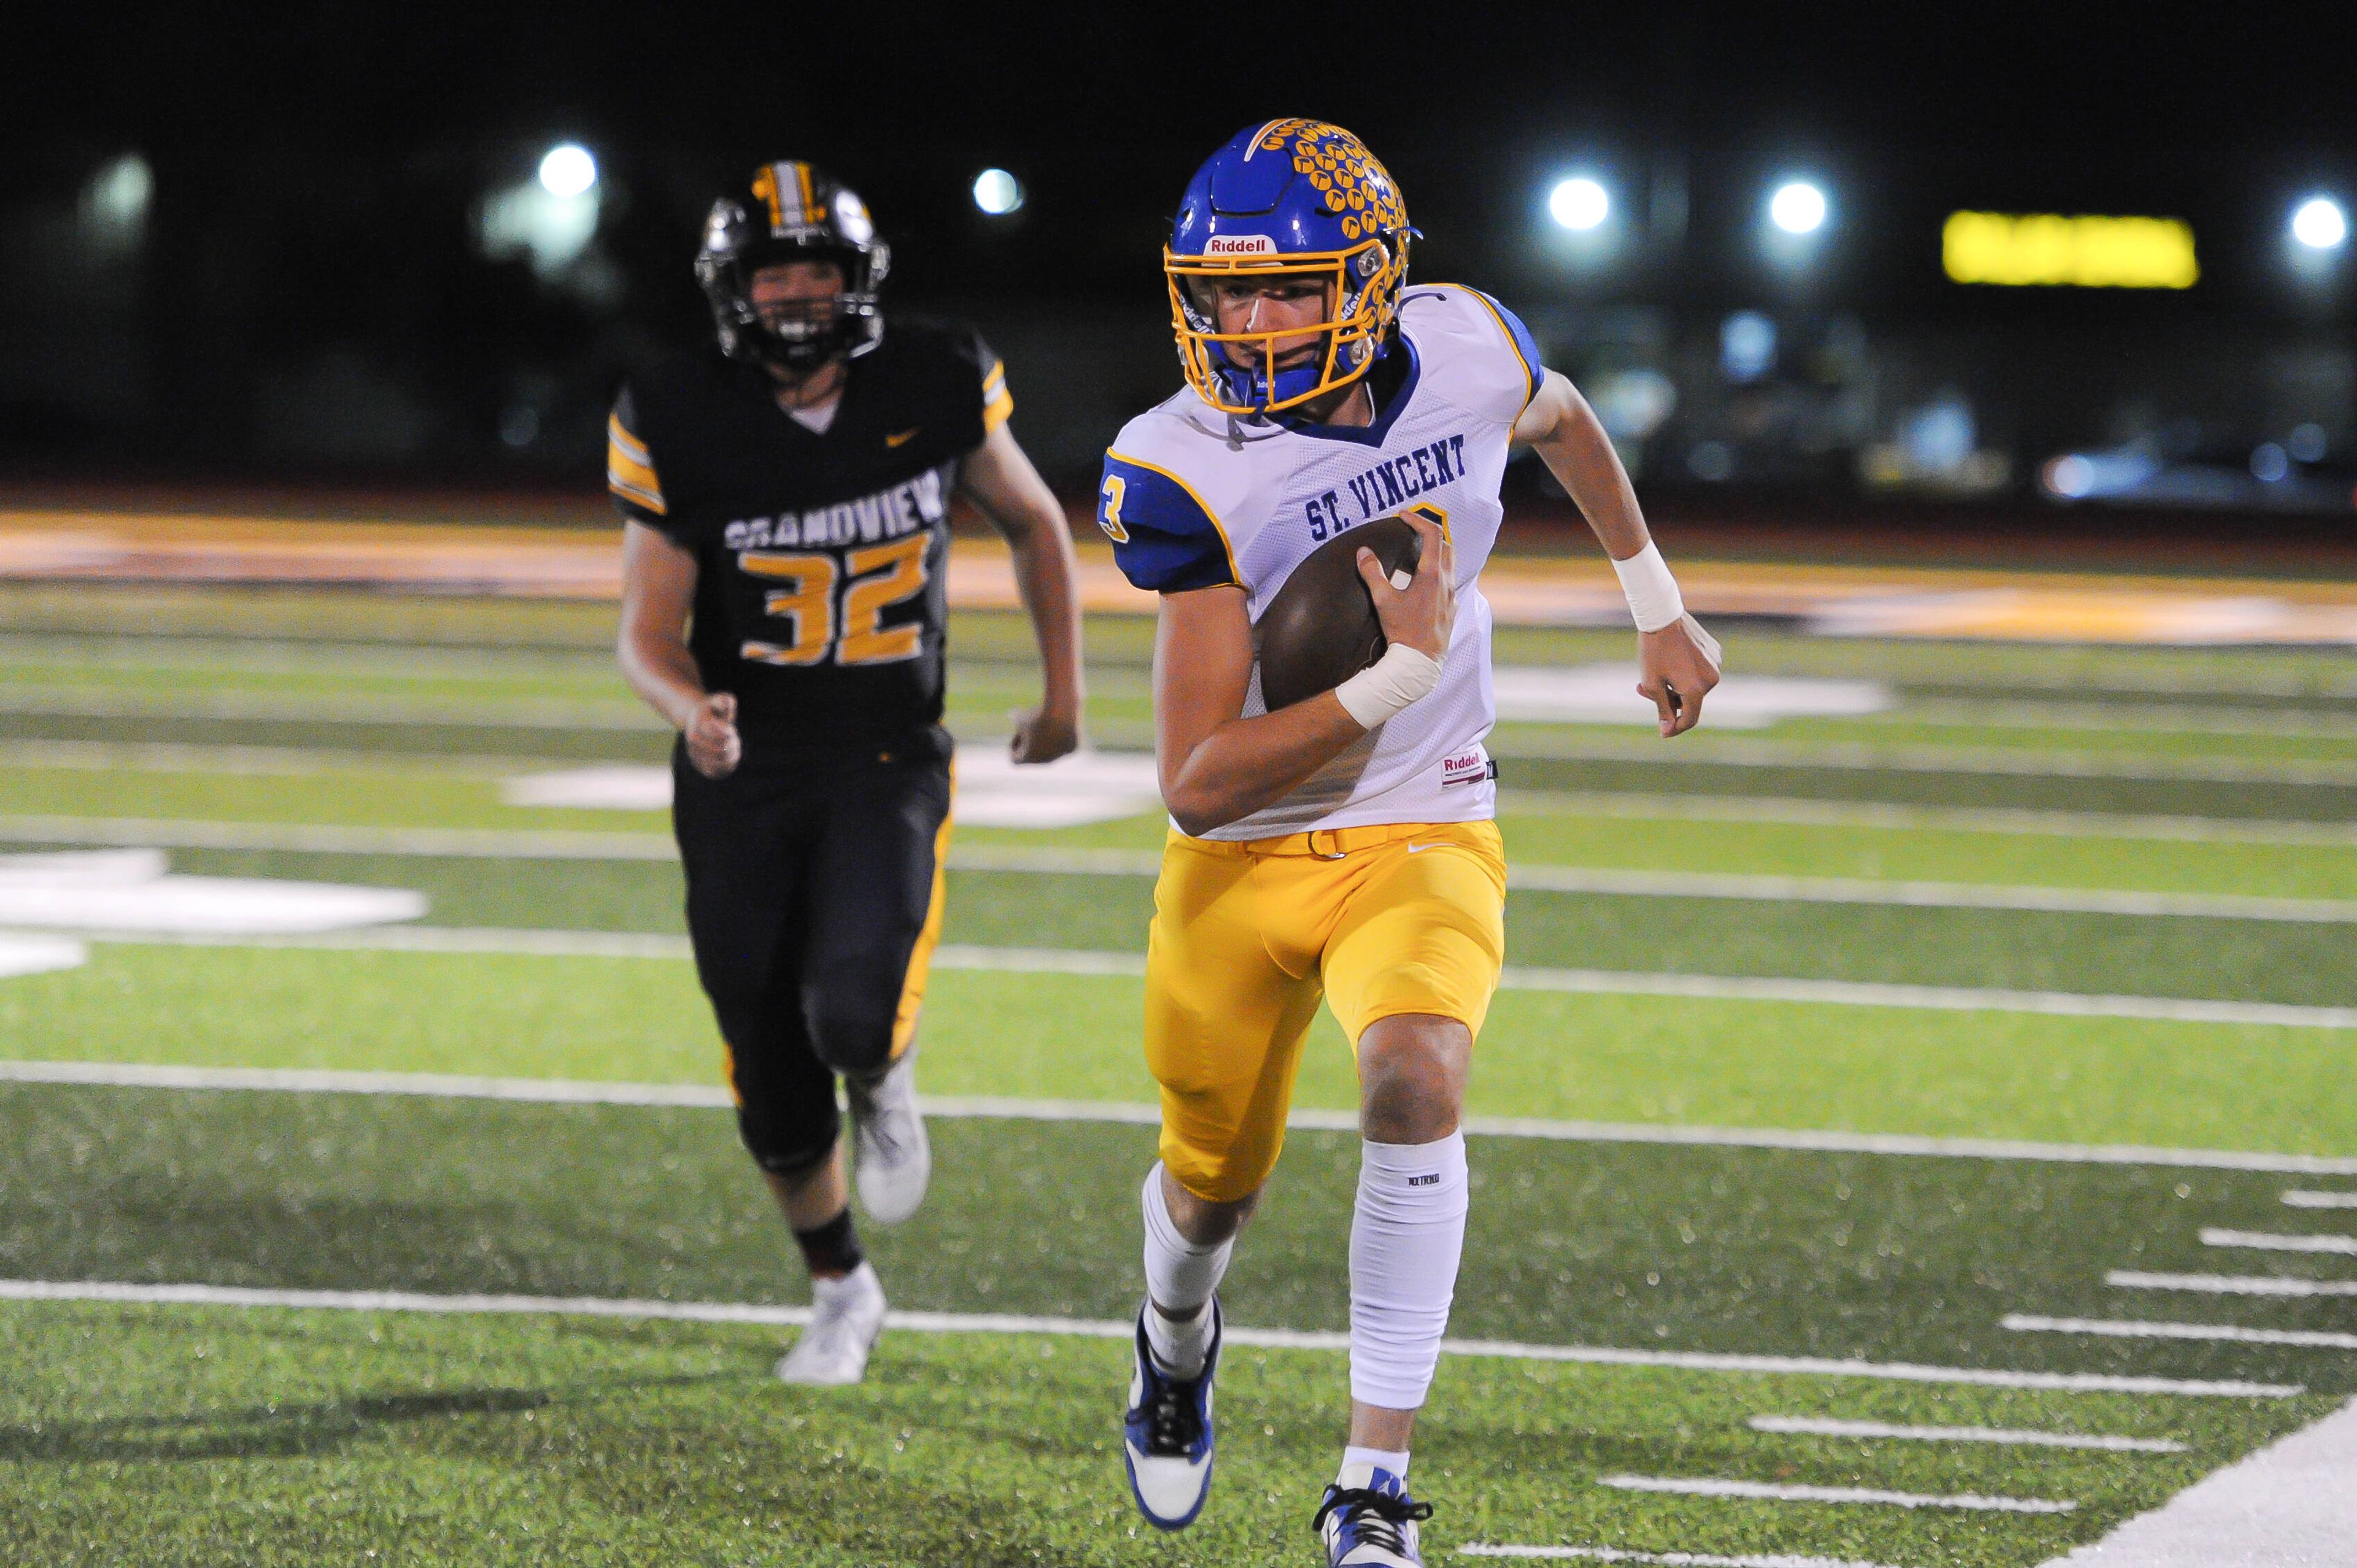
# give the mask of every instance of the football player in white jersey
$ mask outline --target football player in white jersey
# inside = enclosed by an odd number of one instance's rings
[[[1499,485],[1512,443],[1531,446],[1575,498],[1620,572],[1639,628],[1641,682],[1668,737],[1693,726],[1717,676],[1717,649],[1684,610],[1607,436],[1571,382],[1544,368],[1523,324],[1486,295],[1455,285],[1405,286],[1411,231],[1396,184],[1357,138],[1332,124],[1292,118],[1246,129],[1201,167],[1183,196],[1164,263],[1188,388],[1125,426],[1105,460],[1097,516],[1131,582],[1161,594],[1154,690],[1160,785],[1172,818],[1149,941],[1145,1049],[1163,1100],[1160,1155],[1142,1190],[1147,1296],[1139,1316],[1124,1447],[1136,1504],[1157,1527],[1183,1529],[1203,1508],[1213,1464],[1211,1391],[1222,1337],[1216,1285],[1280,1148],[1300,1044],[1322,996],[1354,1043],[1361,1088],[1362,1162],[1351,1237],[1351,1424],[1343,1462],[1313,1521],[1333,1568],[1421,1564],[1416,1526],[1431,1510],[1406,1488],[1411,1428],[1433,1378],[1462,1249],[1469,1183],[1459,1120],[1469,1056],[1502,963],[1505,864],[1494,818],[1489,611],[1478,581],[1501,521]],[[1381,660],[1337,688],[1270,713],[1260,696],[1254,625],[1298,564],[1326,540],[1387,515],[1405,517],[1422,542],[1421,568],[1397,587],[1363,547],[1356,560],[1389,644]]]

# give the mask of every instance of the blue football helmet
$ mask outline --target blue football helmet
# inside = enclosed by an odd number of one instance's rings
[[[1178,348],[1189,381],[1210,404],[1233,415],[1266,415],[1299,406],[1363,377],[1384,353],[1406,272],[1411,229],[1398,188],[1383,166],[1352,134],[1328,123],[1283,118],[1242,132],[1198,169],[1182,198],[1164,258]],[[1220,332],[1212,292],[1222,278],[1308,277],[1329,285],[1328,320],[1317,332],[1320,349],[1305,362],[1279,368],[1277,343],[1308,336],[1301,331]]]

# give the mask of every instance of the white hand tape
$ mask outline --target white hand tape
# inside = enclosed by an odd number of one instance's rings
[[[1393,643],[1376,663],[1342,682],[1334,693],[1353,720],[1365,729],[1372,729],[1435,689],[1441,671],[1441,661],[1405,644]]]
[[[1649,542],[1643,550],[1629,559],[1611,562],[1629,602],[1637,628],[1641,632],[1657,631],[1677,622],[1685,613],[1678,586],[1653,542]]]

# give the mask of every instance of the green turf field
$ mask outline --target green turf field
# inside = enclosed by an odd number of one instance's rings
[[[1725,639],[1735,671],[1885,682],[1891,711],[1652,743],[1641,728],[1523,722],[1501,727],[1513,966],[1476,1055],[1471,1111],[1547,1126],[1473,1139],[1476,1197],[1453,1337],[1418,1448],[1434,1563],[1473,1543],[1832,1559],[1898,1568],[2042,1563],[2357,1394],[2352,1295],[2231,1295],[2112,1283],[2111,1273],[2346,1281],[2351,1258],[2210,1245],[2210,1234],[2345,1233],[2347,1217],[2287,1208],[2286,1189],[2356,1190],[2357,817],[2357,660],[2345,654],[1835,642],[1739,628]],[[1224,1294],[1232,1325],[1311,1339],[1237,1347],[1222,1384],[1222,1477],[1202,1524],[1173,1540],[1139,1529],[1119,1476],[1120,1322],[1136,1300],[1135,1182],[1153,1147],[1135,1034],[1155,816],[1049,832],[965,827],[924,1032],[923,1086],[936,1095],[1105,1103],[1110,1119],[942,1117],[933,1198],[915,1222],[868,1236],[897,1309],[942,1315],[888,1335],[862,1389],[788,1391],[766,1375],[790,1325],[652,1319],[641,1303],[788,1309],[805,1286],[722,1109],[336,1092],[0,1081],[0,1294],[47,1283],[593,1299],[638,1316],[0,1298],[0,1560],[48,1563],[1268,1563],[1315,1560],[1307,1521],[1340,1437],[1345,1234],[1357,1151],[1348,1132],[1299,1127]],[[610,671],[610,607],[280,592],[0,588],[0,854],[157,843],[180,875],[414,888],[430,900],[413,947],[95,939],[83,966],[0,979],[0,1057],[17,1062],[446,1075],[712,1088],[719,1047],[676,938],[681,888],[660,813],[507,806],[501,779],[564,767],[662,761],[666,745]],[[1019,619],[970,615],[954,627],[953,727],[981,747],[1032,691]],[[1091,628],[1092,725],[1102,746],[1148,737],[1143,622]],[[2218,1165],[1812,1148],[1812,1134],[2148,1146],[2252,1157]],[[1760,1430],[1781,1417],[2131,1438],[2179,1450],[2057,1448]],[[1684,1495],[1603,1484],[1628,1477],[1866,1488],[1950,1499],[1933,1507]],[[1347,1044],[1321,1016],[1296,1097],[1305,1112],[1348,1113],[1355,1096]],[[1508,630],[1501,662],[1576,665],[1627,657],[1620,634]],[[2256,1329],[2260,1342],[2007,1326],[2020,1317]],[[1735,986],[1710,997],[1546,987],[1595,974]],[[1759,878],[1862,882],[1818,897]],[[1755,989],[1832,985],[1834,1000]]]

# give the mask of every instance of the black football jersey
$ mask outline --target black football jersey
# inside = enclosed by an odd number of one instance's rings
[[[671,360],[623,387],[608,422],[608,486],[624,516],[656,529],[695,555],[700,568],[688,643],[706,690],[735,693],[747,754],[896,738],[938,723],[942,712],[950,500],[959,465],[1012,412],[1002,364],[971,328],[895,314],[877,348],[850,360],[843,397],[829,429],[815,434],[780,407],[768,375],[709,349]]]

